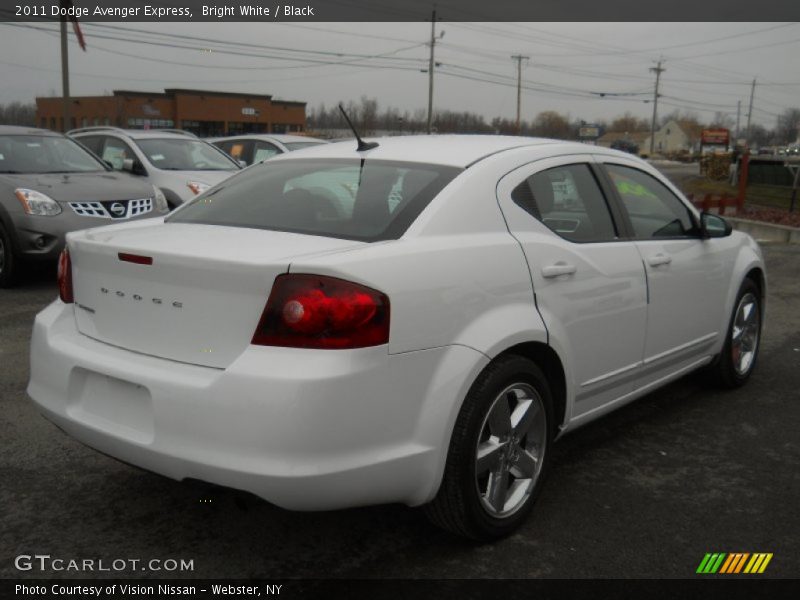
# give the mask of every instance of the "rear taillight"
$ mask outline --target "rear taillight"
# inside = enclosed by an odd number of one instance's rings
[[[374,346],[388,343],[390,310],[388,297],[382,293],[362,285],[331,277],[303,274],[284,274],[276,278],[266,306],[252,341],[256,345],[325,349],[347,349]]]
[[[60,299],[65,303],[74,303],[72,276],[72,269],[70,256],[66,247],[59,256],[57,277],[59,290]]]

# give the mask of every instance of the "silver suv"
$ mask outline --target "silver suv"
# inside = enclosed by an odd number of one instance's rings
[[[105,164],[79,144],[59,133],[27,127],[0,126],[0,288],[12,286],[29,263],[46,261],[55,262],[64,246],[66,232],[140,219],[162,216],[167,212],[166,200],[156,187],[126,173],[115,173]]]
[[[208,138],[205,140],[220,148],[232,157],[247,166],[260,162],[276,155],[322,144],[328,143],[327,141],[311,137],[285,134],[266,134],[251,133],[225,137]]]
[[[127,130],[110,127],[88,127],[67,132],[69,136],[79,141],[109,164],[114,170],[124,170],[144,178],[162,191],[171,209],[176,207],[230,176],[241,168],[239,164],[216,147],[199,139],[191,133],[178,130]]]

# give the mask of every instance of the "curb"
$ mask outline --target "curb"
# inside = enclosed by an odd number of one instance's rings
[[[759,241],[775,242],[793,244],[800,244],[800,228],[798,228],[732,217],[724,216],[725,220],[731,223],[734,229],[748,233]]]

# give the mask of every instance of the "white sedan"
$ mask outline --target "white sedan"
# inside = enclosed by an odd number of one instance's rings
[[[109,455],[175,479],[195,478],[252,492],[279,506],[303,511],[394,502],[424,506],[436,524],[482,541],[506,535],[522,523],[540,490],[556,438],[691,371],[705,366],[726,387],[743,385],[755,367],[764,312],[765,270],[759,245],[715,215],[699,214],[657,170],[629,154],[573,143],[497,135],[378,138],[377,147],[357,152],[356,142],[340,142],[277,157],[224,181],[166,217],[71,233],[60,263],[60,298],[37,316],[33,332],[29,393],[43,414],[76,439]]]

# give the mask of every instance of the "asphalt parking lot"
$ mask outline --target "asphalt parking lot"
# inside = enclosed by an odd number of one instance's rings
[[[254,577],[312,578],[317,577],[415,578],[510,577],[691,577],[706,552],[774,552],[765,576],[800,578],[800,325],[800,246],[765,246],[769,283],[767,323],[758,366],[748,386],[733,392],[718,391],[693,374],[563,438],[555,447],[553,470],[531,518],[518,534],[496,544],[481,546],[466,543],[430,526],[419,511],[397,505],[312,514],[283,511],[247,494],[199,483],[176,482],[119,463],[78,444],[41,417],[26,396],[29,334],[35,314],[58,294],[49,268],[31,276],[18,289],[0,291],[0,577],[76,576],[80,573],[19,572],[13,558],[21,554],[44,554],[65,558],[180,558],[194,560],[193,573],[123,572],[115,575],[227,578]]]

